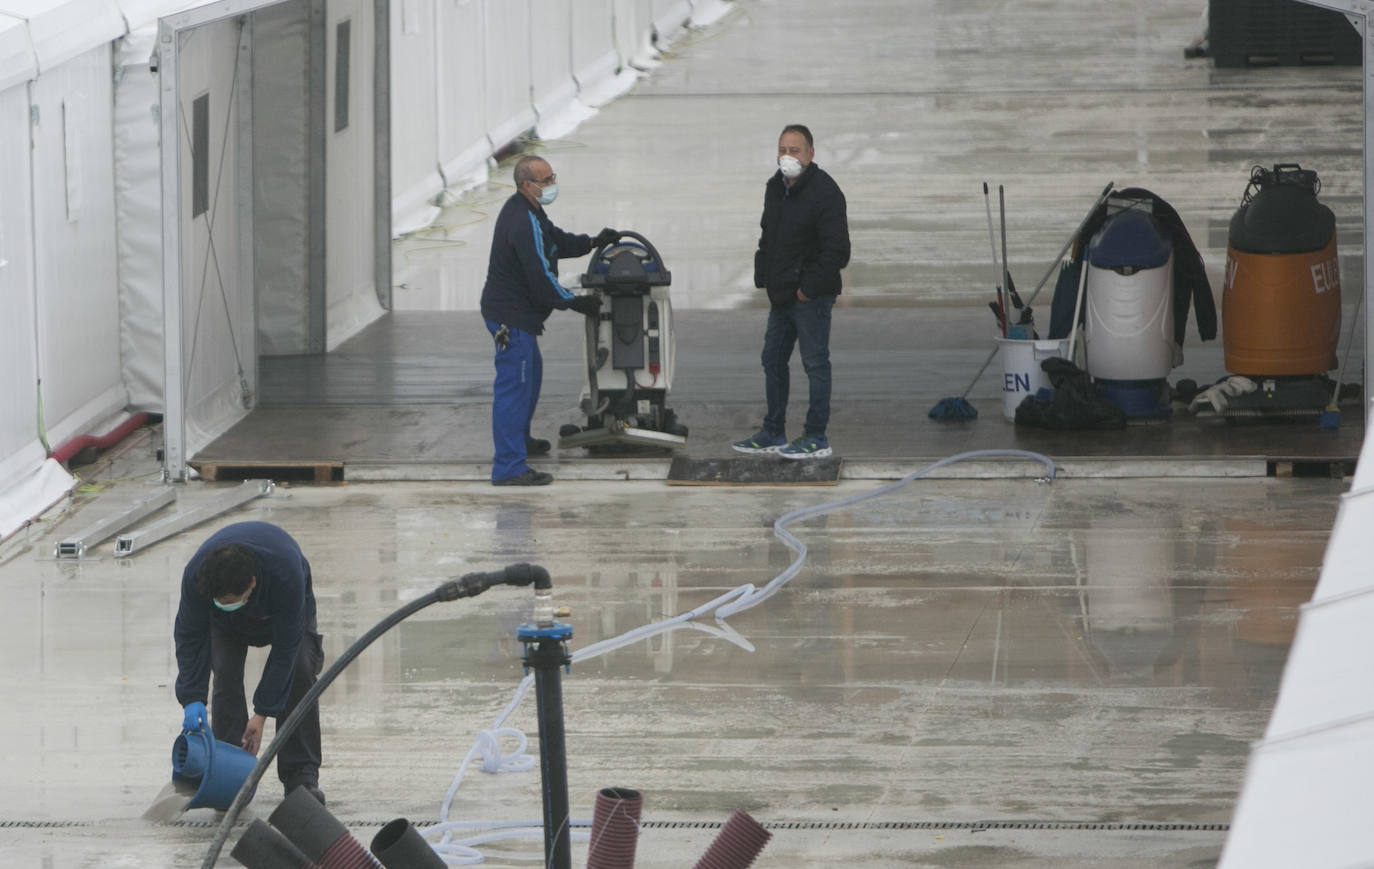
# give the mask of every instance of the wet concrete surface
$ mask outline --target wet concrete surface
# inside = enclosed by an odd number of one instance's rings
[[[1183,49],[1202,29],[1198,2],[919,5],[872,0],[836,7],[820,0],[742,0],[719,25],[676,42],[654,72],[563,140],[525,143],[558,170],[561,192],[549,215],[567,230],[634,229],[652,240],[671,270],[679,358],[670,402],[691,429],[689,456],[728,456],[728,443],[758,429],[764,387],[758,361],[765,318],[764,294],[751,285],[763,185],[774,168],[777,134],[785,123],[806,122],[816,135],[816,161],[835,177],[847,196],[853,253],[834,318],[833,445],[848,460],[928,460],[973,447],[1027,447],[1067,457],[1354,459],[1363,435],[1361,414],[1350,406],[1341,432],[1329,437],[1310,425],[1251,428],[1177,414],[1168,424],[1137,427],[1122,435],[1078,432],[1052,435],[1012,427],[1001,416],[1002,362],[995,358],[968,395],[981,414],[977,423],[933,424],[925,414],[939,399],[962,394],[995,347],[994,318],[987,308],[999,270],[992,262],[983,183],[991,183],[991,218],[998,220],[997,186],[1006,187],[1008,268],[1027,299],[1106,183],[1151,189],[1176,209],[1200,251],[1220,312],[1229,223],[1255,166],[1294,161],[1320,173],[1322,202],[1334,211],[1346,298],[1339,354],[1344,355],[1363,269],[1361,79],[1358,67],[1216,69],[1209,60],[1184,60]],[[198,455],[203,461],[329,459],[387,478],[483,478],[490,465],[491,342],[476,312],[487,266],[493,216],[511,191],[508,160],[484,186],[455,195],[433,228],[394,244],[394,313],[326,358],[263,359],[260,408]],[[544,339],[545,386],[536,423],[547,438],[564,422],[585,423],[576,406],[582,381],[581,317],[557,312]],[[1182,363],[1169,376],[1206,385],[1226,375],[1221,336],[1203,343],[1190,319]],[[576,453],[550,459],[555,474],[615,479],[621,472]],[[1033,304],[1044,333],[1054,278]],[[586,260],[562,261],[563,283],[575,286]],[[805,412],[794,389],[794,423]]]
[[[1176,461],[1178,472],[1224,474],[1238,459],[1248,463],[1247,473],[1267,473],[1269,460],[1354,464],[1364,433],[1357,402],[1346,402],[1338,430],[1320,430],[1315,415],[1275,420],[1236,420],[1192,415],[1181,402],[1168,420],[1140,420],[1120,431],[1053,431],[1012,424],[1004,415],[1002,360],[994,359],[968,393],[968,401],[980,412],[977,420],[935,421],[926,414],[943,397],[964,393],[993,349],[983,345],[986,310],[975,319],[959,308],[877,309],[837,307],[832,332],[833,394],[829,438],[850,475],[897,478],[922,463],[967,450],[1015,448],[1043,451],[1063,460],[1090,458],[1128,467],[1152,460]],[[341,460],[347,480],[381,474],[400,479],[487,479],[491,452],[490,413],[492,369],[489,338],[476,312],[397,312],[327,357],[265,360],[261,407],[198,455],[195,463],[265,460]],[[728,444],[759,429],[763,411],[763,379],[758,360],[766,314],[754,311],[687,311],[679,317],[677,375],[668,403],[691,430],[682,455],[699,458],[735,456]],[[555,314],[541,342],[546,374],[534,423],[535,434],[555,441],[563,423],[586,424],[577,402],[583,386],[580,316]],[[618,479],[625,473],[625,463],[589,456],[585,449],[558,450],[534,463],[560,477]],[[1174,375],[1206,384],[1226,375],[1220,347],[1200,343],[1194,335],[1185,346],[1185,363]],[[798,435],[805,410],[805,376],[796,362],[788,436]],[[664,478],[667,460],[638,462],[645,477]]]
[[[575,665],[564,681],[573,816],[589,817],[598,787],[634,786],[646,797],[638,867],[690,865],[737,807],[773,827],[759,867],[1203,867],[1216,864],[1244,771],[1247,745],[1264,730],[1301,603],[1310,598],[1344,482],[1339,479],[1124,478],[927,480],[793,528],[811,549],[802,574],[768,601],[728,620],[739,641],[686,627]],[[1059,457],[1355,456],[1363,432],[1355,412],[1335,434],[1307,426],[1252,429],[1185,420],[1073,440],[1028,440],[1002,418],[996,368],[969,395],[983,414],[976,423],[939,427],[923,417],[935,399],[960,392],[992,347],[983,180],[1007,185],[1010,266],[1023,291],[1035,282],[1105,182],[1154,188],[1184,215],[1219,297],[1226,227],[1253,164],[1292,160],[1319,171],[1337,221],[1347,287],[1361,275],[1359,69],[1218,70],[1181,54],[1201,26],[1199,3],[951,4],[779,2],[757,0],[715,29],[680,42],[654,74],[563,142],[543,143],[564,187],[554,219],[569,229],[636,228],[668,258],[682,319],[680,401],[696,455],[713,455],[756,425],[762,399],[756,360],[764,313],[749,278],[761,191],[781,124],[802,120],[819,136],[817,157],[847,191],[856,253],[836,317],[836,447],[902,469],[976,446],[1030,446]],[[291,486],[130,558],[56,562],[45,557],[62,534],[154,485],[152,441],[92,480],[104,486],[0,549],[0,690],[0,853],[15,867],[199,866],[214,831],[208,811],[165,826],[139,819],[166,782],[178,723],[171,630],[181,565],[217,526],[248,517],[279,523],[299,539],[313,564],[329,662],[385,615],[453,575],[526,559],[550,566],[579,649],[777,575],[792,556],[769,529],[781,513],[872,488],[853,478],[826,489],[680,489],[653,482],[578,481],[561,456],[553,488],[518,492],[463,481]],[[321,443],[352,461],[468,464],[475,480],[487,458],[489,360],[475,315],[494,209],[508,193],[499,179],[448,209],[437,230],[396,246],[396,313],[331,360],[270,360],[248,458],[304,458]],[[326,763],[321,780],[332,810],[364,842],[395,816],[431,824],[467,750],[513,696],[521,676],[514,630],[530,613],[528,592],[498,588],[475,600],[431,607],[381,638],[322,698]],[[450,816],[471,821],[538,818],[538,774],[470,772]],[[571,411],[580,379],[576,322],[556,314],[546,340],[546,395],[537,424],[546,437]],[[1191,332],[1177,377],[1220,377],[1220,340],[1203,346]],[[488,866],[527,865],[535,844],[484,845]],[[247,816],[266,818],[281,794],[270,772]],[[535,733],[534,699],[527,696],[507,724]],[[187,500],[213,496],[216,485],[188,483]]]
[[[1217,858],[1245,766],[1247,744],[1260,735],[1276,693],[1299,605],[1310,597],[1343,483],[1337,480],[917,480],[896,491],[790,527],[810,550],[801,574],[768,600],[727,620],[735,640],[686,626],[575,664],[563,680],[573,816],[589,818],[596,789],[616,784],[645,793],[639,867],[682,866],[701,854],[734,808],[776,826],[757,866],[1206,866]],[[170,632],[181,566],[216,526],[247,518],[276,522],[296,536],[312,562],[328,661],[384,616],[453,575],[525,560],[548,565],[574,628],[573,651],[695,607],[747,582],[761,587],[793,559],[770,529],[783,512],[874,489],[861,481],[823,489],[679,489],[652,482],[584,482],[519,493],[468,482],[281,486],[271,495],[125,559],[50,560],[51,544],[89,518],[150,486],[154,457],[133,455],[108,485],[0,552],[5,711],[1,718],[0,846],[13,866],[198,866],[213,833],[208,809],[166,826],[139,819],[170,775],[169,751],[179,723]],[[499,587],[478,598],[428,608],[380,638],[321,699],[326,761],[320,780],[333,812],[364,842],[394,816],[430,824],[479,729],[490,728],[522,678],[515,629],[531,615],[529,591]],[[450,820],[537,819],[541,810],[538,772],[486,774],[471,769],[457,793]],[[281,794],[270,771],[244,819],[269,815]],[[530,843],[485,845],[488,866],[517,865]],[[534,698],[527,695],[507,723],[537,738]],[[183,499],[210,498],[217,486],[193,482]]]

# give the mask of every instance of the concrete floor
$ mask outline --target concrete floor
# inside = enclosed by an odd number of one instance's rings
[[[759,867],[1205,867],[1217,861],[1247,758],[1270,713],[1299,607],[1311,594],[1344,481],[1227,477],[1226,460],[1355,456],[1363,431],[1353,412],[1335,434],[1311,426],[1254,428],[1185,420],[1074,440],[1034,439],[1000,419],[996,378],[979,381],[977,423],[938,427],[923,416],[935,399],[960,392],[992,346],[983,180],[1007,185],[1011,266],[1023,291],[1034,283],[1105,182],[1154,188],[1184,215],[1220,294],[1226,226],[1253,163],[1295,161],[1319,171],[1338,223],[1347,287],[1361,275],[1359,69],[1216,70],[1181,53],[1200,28],[1200,2],[848,3],[754,1],[717,28],[679,43],[654,75],[564,141],[544,145],[563,187],[554,218],[569,229],[637,228],[668,258],[682,319],[680,403],[696,455],[710,456],[758,417],[757,341],[764,313],[747,277],[761,193],[782,123],[806,121],[819,136],[817,157],[848,193],[856,254],[836,321],[838,401],[833,434],[848,464],[886,462],[870,476],[894,476],[972,446],[1033,447],[1082,470],[1086,460],[1159,460],[1130,479],[1058,479],[930,479],[793,528],[811,549],[802,573],[770,600],[729,620],[747,647],[699,630],[679,630],[576,665],[564,680],[573,815],[589,817],[597,788],[622,784],[646,794],[638,867],[691,864],[736,807],[773,826]],[[55,540],[156,484],[155,437],[86,477],[98,486],[0,551],[0,688],[8,701],[0,718],[0,851],[9,865],[62,868],[199,866],[212,833],[207,813],[165,826],[138,819],[166,780],[178,720],[170,632],[181,565],[216,526],[250,517],[279,523],[300,539],[313,564],[329,660],[394,608],[454,575],[525,559],[548,565],[575,627],[574,650],[776,576],[792,555],[769,531],[784,511],[871,490],[875,483],[849,478],[835,488],[666,488],[658,479],[612,482],[576,478],[635,475],[629,463],[557,458],[558,484],[532,493],[460,481],[291,486],[128,559],[46,559]],[[396,247],[396,314],[330,361],[276,360],[266,370],[260,432],[282,431],[281,412],[378,473],[484,478],[489,362],[474,316],[494,205],[509,192],[496,183],[449,209],[439,230]],[[490,727],[521,678],[514,632],[530,611],[527,592],[499,588],[476,600],[433,607],[389,632],[322,698],[330,807],[363,842],[394,816],[430,824],[477,731]],[[469,773],[451,816],[472,821],[538,818],[538,775]],[[548,380],[539,425],[552,429],[574,405],[578,345],[569,315],[559,315],[545,343]],[[1189,339],[1177,377],[1220,377],[1220,349]],[[487,866],[526,865],[537,846],[486,846]],[[265,818],[280,794],[269,779],[248,812]],[[534,703],[528,697],[508,724],[534,731]],[[185,502],[212,497],[216,486],[189,483]]]
[[[564,684],[573,816],[589,818],[596,789],[612,785],[640,788],[646,799],[638,867],[688,866],[737,807],[774,827],[758,865],[1197,867],[1217,860],[1252,740],[1260,735],[1276,693],[1299,604],[1310,598],[1343,482],[1328,480],[916,480],[897,491],[791,527],[810,549],[802,573],[769,600],[728,620],[738,642],[683,628],[574,665]],[[169,776],[168,753],[179,723],[170,632],[180,569],[197,545],[220,524],[250,518],[276,522],[298,537],[312,562],[329,661],[387,613],[451,576],[525,559],[549,566],[558,603],[572,608],[573,651],[700,605],[745,582],[761,587],[792,559],[769,526],[786,511],[874,489],[874,483],[844,482],[837,488],[670,489],[657,482],[581,482],[516,493],[476,483],[385,483],[289,487],[126,559],[50,560],[52,542],[151,486],[156,466],[150,438],[104,476],[104,487],[0,554],[4,713],[0,715],[0,849],[9,865],[56,868],[198,866],[213,833],[208,809],[169,825],[138,820]],[[430,824],[478,730],[491,727],[521,678],[515,629],[530,613],[530,593],[502,587],[476,599],[431,607],[385,635],[321,698],[327,764],[321,773],[332,811],[364,842],[394,816]],[[470,771],[449,818],[490,821],[539,817],[538,772],[491,775]],[[521,843],[485,846],[488,866],[517,866],[537,848]],[[270,773],[246,817],[266,817],[281,795]],[[527,697],[507,724],[535,734],[534,699]],[[188,483],[183,503],[212,496],[215,485]],[[574,865],[585,864],[586,844],[574,845]]]

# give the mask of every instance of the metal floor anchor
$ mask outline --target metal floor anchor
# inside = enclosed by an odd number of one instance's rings
[[[165,486],[156,492],[138,500],[123,510],[96,522],[74,535],[56,543],[54,549],[54,558],[82,558],[88,550],[114,534],[138,522],[176,500],[176,490],[170,486]]]
[[[249,501],[270,493],[275,486],[271,480],[248,480],[228,492],[221,498],[167,518],[141,531],[115,538],[115,557],[126,557],[176,533],[205,521]]]

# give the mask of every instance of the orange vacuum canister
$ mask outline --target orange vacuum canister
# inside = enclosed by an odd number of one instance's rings
[[[1223,338],[1225,367],[1230,373],[1251,376],[1318,375],[1336,368],[1341,314],[1341,289],[1334,214],[1316,199],[1320,186],[1316,172],[1291,164],[1277,164],[1271,170],[1255,166],[1241,205],[1231,220],[1223,297]]]

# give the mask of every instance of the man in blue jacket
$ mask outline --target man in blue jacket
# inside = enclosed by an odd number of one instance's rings
[[[283,529],[265,522],[240,522],[221,529],[204,542],[184,568],[174,632],[178,673],[174,692],[184,708],[184,729],[199,729],[207,714],[205,703],[209,695],[211,729],[217,740],[239,745],[256,755],[260,748],[266,717],[274,717],[278,729],[314,684],[323,664],[322,636],[316,631],[316,608],[310,566],[296,542]],[[278,753],[276,769],[287,793],[304,786],[324,804],[318,785],[321,747],[318,705],[313,707]],[[244,668],[248,646],[271,647],[253,698],[253,716],[249,718],[244,689]],[[213,674],[213,695],[207,692]]]
[[[528,154],[517,161],[513,172],[517,192],[506,201],[495,223],[488,270],[480,305],[485,324],[495,341],[495,375],[492,426],[495,451],[490,481],[497,486],[548,485],[553,475],[530,468],[526,457],[549,452],[550,441],[531,437],[530,425],[538,400],[542,378],[542,360],[537,339],[548,316],[556,309],[597,316],[601,299],[596,295],[577,296],[559,283],[557,259],[584,256],[594,248],[615,242],[620,234],[608,227],[593,237],[565,232],[550,221],[544,209],[557,198],[557,178],[547,160]]]
[[[829,342],[832,307],[843,286],[840,273],[851,258],[845,197],[833,178],[813,162],[815,148],[810,130],[801,124],[786,125],[778,142],[778,170],[767,182],[754,272],[755,286],[767,291],[770,307],[762,354],[767,410],[759,433],[731,444],[736,451],[748,454],[776,453],[788,459],[822,458],[833,454],[826,435],[830,412],[831,378]],[[789,392],[789,361],[797,344],[809,382],[809,403],[802,435],[789,443],[785,435],[785,418]]]

